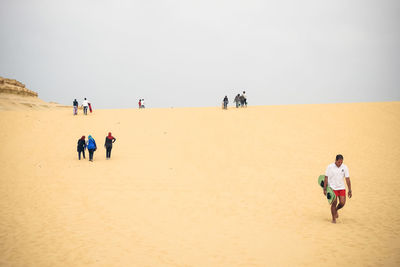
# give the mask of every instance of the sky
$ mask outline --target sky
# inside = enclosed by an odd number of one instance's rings
[[[219,106],[226,94],[232,104],[235,95],[245,90],[250,105],[304,104],[326,103],[400,101],[400,0],[338,0],[334,1],[312,0],[283,0],[277,1],[259,0],[140,0],[115,0],[111,1],[93,0],[0,0],[0,76],[20,80],[28,88],[39,93],[40,99],[71,105],[74,98],[81,102],[85,96],[96,108],[136,108],[139,99],[144,97],[147,107],[196,107]]]

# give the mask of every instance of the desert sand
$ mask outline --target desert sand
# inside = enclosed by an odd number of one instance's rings
[[[72,116],[72,109],[46,108],[0,111],[0,266],[400,266],[400,211],[399,207],[400,169],[400,102],[372,103],[269,106],[250,107],[243,109],[200,108],[97,110],[87,116]],[[349,167],[353,194],[340,214],[337,224],[332,224],[329,205],[317,183],[318,175],[323,174],[338,152],[344,155],[344,163]],[[77,159],[76,145],[78,138],[91,134],[99,145],[92,162]],[[116,138],[111,160],[105,160],[104,138],[110,130]]]

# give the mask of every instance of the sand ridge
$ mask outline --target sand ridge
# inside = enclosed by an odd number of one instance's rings
[[[380,103],[270,106],[250,107],[243,109],[197,108],[128,110],[98,110],[87,116],[72,116],[72,108],[29,111],[1,111],[1,119],[0,185],[0,266],[299,266],[378,266],[398,266],[400,262],[400,214],[397,206],[400,163],[400,102]],[[316,180],[338,152],[344,155],[344,163],[349,167],[354,197],[348,201],[336,225],[331,224],[329,207]],[[98,146],[93,163],[77,160],[76,143],[79,137],[90,134],[95,138]],[[105,160],[104,138],[110,130],[117,139],[110,160]]]

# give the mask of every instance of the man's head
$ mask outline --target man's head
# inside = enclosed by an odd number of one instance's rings
[[[342,165],[343,161],[343,156],[341,154],[337,154],[339,155],[336,155],[336,158],[335,163],[337,167],[340,167]]]
[[[84,100],[87,100],[85,97]]]

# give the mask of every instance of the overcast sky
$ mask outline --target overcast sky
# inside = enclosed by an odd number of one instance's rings
[[[70,105],[75,97],[80,103],[85,96],[98,108],[123,108],[136,107],[139,98],[144,98],[148,107],[219,106],[225,94],[232,101],[235,94],[246,89],[249,105],[255,105],[382,101],[400,101],[400,0],[337,0],[333,1],[315,0],[281,0],[277,1],[257,0],[140,0],[101,1],[97,0],[0,0],[0,76],[16,79],[26,84],[27,88],[38,92],[41,99]]]

